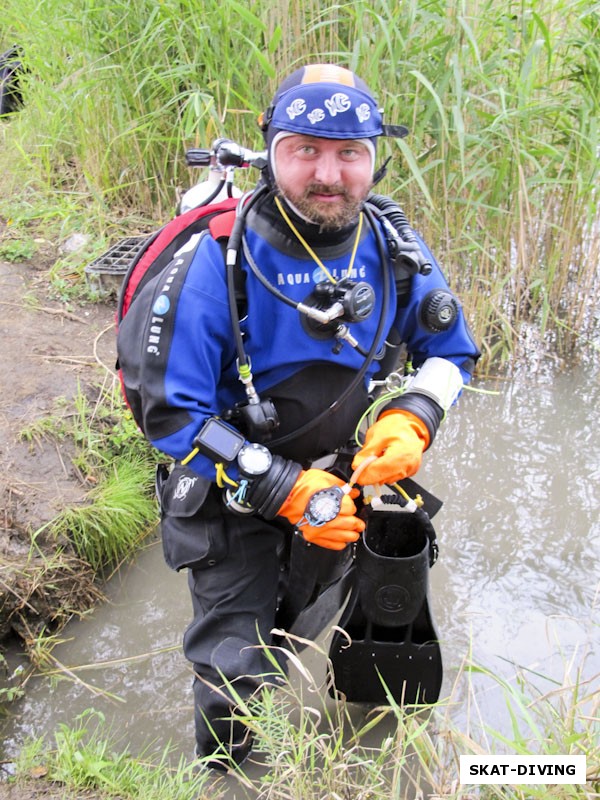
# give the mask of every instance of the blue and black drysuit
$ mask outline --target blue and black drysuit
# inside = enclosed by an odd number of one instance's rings
[[[244,697],[271,671],[256,644],[272,642],[283,563],[293,531],[286,519],[230,513],[215,482],[215,465],[199,453],[184,467],[176,463],[161,491],[165,558],[173,569],[188,568],[195,616],[185,635],[184,651],[202,680],[195,679],[197,749],[202,754],[214,752],[216,738],[242,757],[247,750],[241,725],[229,726],[227,700],[203,681],[221,684],[224,675]],[[125,383],[138,397],[144,432],[154,446],[180,462],[193,451],[193,441],[206,419],[215,415],[237,420],[232,410],[246,398],[236,367],[237,353],[232,328],[222,247],[207,234],[202,234],[142,291],[119,327],[119,355]],[[266,444],[273,452],[305,467],[347,445],[369,403],[369,382],[383,362],[375,359],[352,396],[296,440],[288,436],[332,406],[362,366],[365,356],[346,342],[335,348],[335,340],[307,330],[298,311],[275,297],[252,273],[245,253],[241,257],[241,273],[244,277],[241,329],[258,394],[273,401],[281,424]],[[374,231],[364,224],[349,277],[369,283],[375,290],[375,308],[367,320],[349,326],[363,353],[371,349],[384,301],[384,270],[388,271],[389,292],[378,356],[386,349],[385,342],[404,346],[416,368],[429,358],[440,357],[457,364],[466,383],[479,354],[461,310],[450,329],[437,332],[422,322],[423,301],[433,290],[449,288],[434,258],[422,245],[433,268],[429,275],[414,274],[397,297],[395,271],[390,259],[382,265]],[[244,244],[267,282],[293,301],[305,301],[325,274],[278,213],[271,194],[247,215]],[[356,226],[324,235],[314,226],[292,217],[304,237],[335,280],[345,277],[357,234]]]

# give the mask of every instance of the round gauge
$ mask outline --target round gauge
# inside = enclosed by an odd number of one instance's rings
[[[242,472],[249,477],[255,477],[265,474],[271,466],[272,460],[272,456],[269,450],[261,444],[255,443],[246,443],[241,449],[238,454],[238,464]]]
[[[343,490],[339,487],[335,486],[317,491],[311,497],[305,509],[305,518],[309,525],[313,527],[319,527],[331,521],[339,514],[344,494]]]

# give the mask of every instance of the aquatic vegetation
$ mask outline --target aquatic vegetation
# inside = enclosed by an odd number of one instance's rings
[[[91,488],[83,502],[66,508],[33,535],[34,542],[42,532],[59,540],[63,538],[71,543],[77,555],[97,573],[116,566],[124,559],[133,554],[158,521],[158,512],[153,490],[153,473],[156,457],[139,432],[130,414],[122,410],[118,383],[113,379],[98,389],[96,396],[91,398],[80,389],[74,401],[75,412],[41,420],[39,424],[45,435],[53,435],[71,440],[76,450],[71,460]],[[21,435],[32,436],[36,429],[34,425]]]

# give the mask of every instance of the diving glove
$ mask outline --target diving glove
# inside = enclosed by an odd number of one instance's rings
[[[300,473],[291,491],[278,512],[278,516],[283,516],[293,525],[299,529],[306,540],[311,543],[332,550],[343,550],[348,544],[357,541],[366,524],[355,515],[357,510],[352,497],[358,496],[358,490],[352,490],[349,494],[342,491],[344,481],[320,469],[309,469]],[[314,496],[333,488],[340,492],[334,492],[339,508],[336,516],[320,525],[311,525],[312,517],[306,515]]]
[[[421,419],[410,412],[402,409],[390,409],[383,412],[375,423],[368,428],[363,446],[353,459],[352,468],[356,470],[368,457],[375,456],[375,460],[361,471],[356,481],[362,485],[390,484],[415,474],[421,465],[422,452],[429,446],[430,440],[429,429]]]

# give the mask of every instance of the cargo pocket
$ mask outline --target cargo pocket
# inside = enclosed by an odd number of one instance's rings
[[[223,512],[222,505],[209,491],[212,484],[186,467],[177,464],[168,475],[163,466],[159,466],[156,485],[161,511],[161,529],[164,557],[168,566],[177,571],[184,568],[201,569],[212,567],[227,555],[227,543],[223,523]]]

